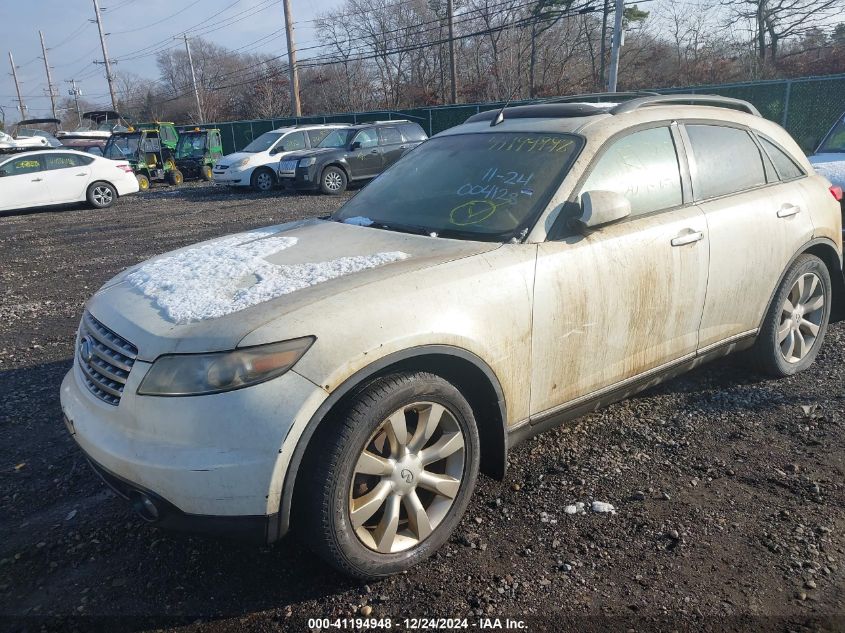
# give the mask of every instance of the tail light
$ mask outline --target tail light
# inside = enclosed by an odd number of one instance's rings
[[[836,200],[841,202],[843,199],[843,188],[837,185],[833,185],[829,189],[831,193]]]
[[[129,164],[119,164],[115,167],[122,170],[127,173],[133,173],[133,170]],[[841,196],[841,192],[840,190],[840,194]]]

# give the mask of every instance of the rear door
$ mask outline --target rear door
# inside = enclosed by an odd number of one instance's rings
[[[91,166],[92,158],[87,158],[64,152],[57,152],[44,155],[45,165],[44,177],[49,187],[53,199],[56,203],[81,201],[85,199],[87,187],[91,180]]]
[[[13,158],[0,165],[0,209],[5,210],[33,207],[51,203],[52,199],[48,184],[44,176],[44,162],[43,155],[30,155]]]
[[[781,182],[770,160],[750,132],[739,126],[687,122],[684,126],[686,142],[690,150],[690,168],[695,199],[705,215],[710,239],[710,260],[706,299],[701,326],[700,349],[749,334],[758,328],[783,272],[792,258],[813,235],[813,227],[800,182],[805,176]]]
[[[351,170],[352,179],[370,178],[379,174],[382,170],[383,159],[376,130],[372,128],[368,128],[359,131],[352,140],[352,145],[359,145],[350,152],[347,160]]]
[[[400,158],[409,145],[404,143],[404,140],[398,128],[385,126],[378,128],[379,143],[382,155],[382,169],[386,169]]]
[[[570,230],[540,245],[536,270],[532,360],[531,406],[532,422],[540,422],[549,414],[624,384],[628,380],[695,355],[706,288],[709,255],[706,225],[702,212],[692,203],[682,146],[676,127],[666,124],[637,130],[608,141],[588,170],[586,179],[578,190],[578,201],[585,191],[615,191],[627,197],[633,207],[630,218],[581,234]]]

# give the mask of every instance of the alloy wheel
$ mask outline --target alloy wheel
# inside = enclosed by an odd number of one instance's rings
[[[95,202],[99,206],[108,206],[113,201],[113,194],[110,188],[103,186],[97,186],[94,190],[92,196]]]
[[[454,415],[442,405],[432,402],[418,402],[402,407],[384,420],[370,437],[361,452],[355,466],[349,493],[349,516],[357,537],[366,547],[381,553],[395,553],[410,549],[427,539],[448,514],[461,487],[465,460],[465,444],[463,432]]]
[[[825,295],[824,286],[819,276],[812,272],[805,272],[796,280],[781,308],[781,318],[777,334],[777,340],[784,359],[790,363],[796,363],[802,360],[812,349],[819,333],[825,309]]]
[[[326,174],[324,180],[326,188],[332,191],[337,191],[341,189],[342,185],[342,179],[340,174],[333,171],[331,171]]]
[[[262,191],[266,191],[272,188],[272,178],[269,173],[262,172],[257,175],[256,180],[257,187]]]

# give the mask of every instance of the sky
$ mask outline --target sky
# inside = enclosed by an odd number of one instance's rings
[[[77,79],[85,100],[104,105],[110,104],[103,66],[92,63],[103,58],[94,17],[93,0],[0,0],[0,105],[9,121],[18,120],[17,99],[8,56],[9,50],[13,55],[29,118],[50,116],[50,102],[38,31],[43,31],[55,87],[61,98],[67,96],[71,79]],[[241,49],[245,53],[286,54],[282,0],[99,0],[109,55],[116,62],[112,72],[128,71],[146,77],[158,77],[154,53],[163,47],[184,47],[182,32],[198,35],[231,49]],[[302,48],[314,45],[313,19],[319,14],[339,4],[341,0],[291,0],[297,46]]]

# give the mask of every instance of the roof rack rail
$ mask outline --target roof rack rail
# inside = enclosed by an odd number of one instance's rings
[[[682,94],[664,95],[657,94],[645,96],[627,101],[613,108],[609,113],[616,115],[634,111],[646,106],[670,104],[712,105],[726,107],[742,111],[755,116],[762,116],[755,106],[748,102],[743,100],[715,95]]]
[[[406,119],[390,119],[388,120],[379,120],[366,122],[362,122],[362,124],[370,123],[379,124],[402,123],[409,123],[410,121]]]
[[[634,98],[646,96],[659,96],[660,93],[649,91],[630,91],[626,92],[604,92],[588,93],[558,97],[553,97],[539,101],[542,103],[565,103],[582,101],[586,99],[613,98]]]

